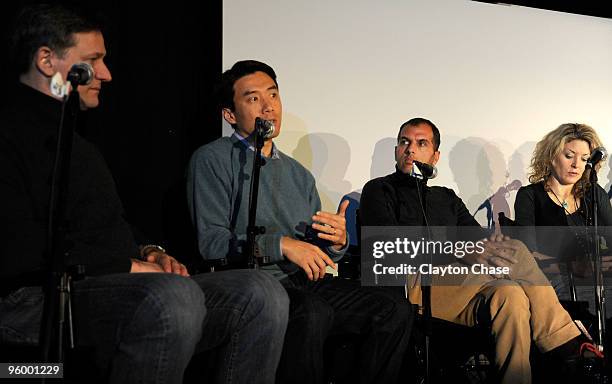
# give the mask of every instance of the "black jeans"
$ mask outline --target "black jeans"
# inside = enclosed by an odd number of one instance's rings
[[[362,383],[396,383],[409,339],[414,314],[408,301],[397,287],[361,287],[359,282],[334,278],[328,274],[323,280],[309,281],[303,271],[299,271],[280,282],[286,289],[290,300],[289,321],[280,363],[277,372],[277,383],[323,383],[325,379],[323,350],[326,339],[330,336],[341,335],[355,335],[359,340],[359,361],[355,363]]]

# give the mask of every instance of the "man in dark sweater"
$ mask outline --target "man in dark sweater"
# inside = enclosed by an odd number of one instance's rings
[[[243,258],[248,218],[250,176],[253,165],[254,124],[257,117],[270,121],[275,125],[274,133],[264,141],[262,152],[264,164],[261,171],[256,225],[263,225],[267,231],[256,240],[257,252],[270,258],[271,264],[261,268],[279,279],[287,291],[291,302],[288,328],[277,378],[280,383],[322,383],[324,379],[323,345],[330,334],[355,334],[360,336],[360,359],[355,371],[361,382],[395,383],[409,336],[412,317],[407,301],[402,295],[395,296],[387,291],[360,287],[357,282],[338,279],[326,274],[326,267],[335,268],[335,262],[342,256],[347,245],[345,218],[346,203],[335,213],[321,211],[321,204],[313,176],[299,163],[279,150],[272,141],[281,132],[282,108],[275,71],[266,64],[255,61],[240,61],[223,74],[220,88],[221,108],[224,119],[235,128],[234,134],[204,146],[194,153],[188,169],[188,199],[194,224],[197,230],[200,253],[205,258],[225,258],[231,261]],[[307,236],[310,228],[318,232],[316,236]]]
[[[83,264],[87,277],[74,283],[72,298],[77,344],[93,347],[95,360],[103,379],[113,383],[182,383],[184,370],[194,353],[217,348],[220,358],[214,373],[215,382],[273,382],[285,332],[288,312],[288,298],[280,284],[264,273],[252,271],[235,271],[193,276],[161,247],[153,245],[138,248],[129,226],[123,219],[123,211],[112,177],[101,156],[91,144],[75,133],[73,142],[65,214],[65,266]],[[111,81],[111,74],[104,62],[106,51],[100,27],[93,21],[74,11],[58,6],[38,5],[24,8],[18,17],[12,41],[12,52],[20,83],[11,103],[0,115],[0,211],[2,252],[0,256],[0,344],[38,344],[44,296],[41,288],[49,261],[46,256],[50,185],[62,105],[60,84],[75,63],[84,62],[93,67],[94,75],[92,82],[78,87],[81,109],[96,108],[102,84]]]
[[[531,254],[522,242],[495,235],[487,242],[483,252],[468,254],[459,263],[470,265],[478,264],[494,267],[509,267],[509,273],[502,275],[476,274],[472,273],[460,277],[449,275],[432,277],[431,296],[432,316],[463,325],[474,326],[484,323],[491,326],[491,333],[495,341],[495,365],[502,383],[531,383],[529,356],[531,341],[543,352],[555,351],[555,355],[564,358],[576,352],[581,343],[580,331],[560,304],[556,295]],[[443,187],[428,187],[425,182],[410,175],[415,161],[435,165],[439,158],[440,132],[431,121],[421,118],[414,118],[401,125],[395,150],[396,171],[389,175],[371,180],[364,186],[360,202],[362,226],[444,226],[451,227],[466,226],[479,228],[479,225],[453,190]],[[414,278],[407,286],[411,303],[421,304],[421,287]]]

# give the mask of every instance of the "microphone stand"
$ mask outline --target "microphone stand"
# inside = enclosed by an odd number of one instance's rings
[[[76,119],[79,108],[79,95],[74,84],[69,95],[65,96],[62,101],[60,122],[58,130],[55,159],[52,174],[49,202],[49,212],[47,232],[47,245],[45,253],[46,274],[44,284],[44,303],[40,334],[41,357],[43,362],[54,362],[63,363],[65,358],[65,349],[66,335],[64,331],[68,331],[68,339],[70,348],[74,348],[74,336],[72,324],[71,291],[72,273],[68,271],[65,258],[68,254],[68,247],[66,243],[66,206],[70,174],[70,165],[74,130],[76,126]]]
[[[425,375],[423,383],[427,384],[431,383],[431,363],[430,344],[432,333],[432,322],[431,299],[431,276],[429,275],[421,276],[422,309],[423,309],[422,317],[423,315],[425,343],[425,349],[423,359],[425,367]],[[423,216],[427,230],[427,237],[432,240],[433,238],[425,210],[424,192],[421,191],[421,180],[425,180],[428,178],[420,172],[415,172],[414,164],[410,175],[415,178],[417,193]],[[431,266],[432,262],[432,254],[426,254],[427,261]]]
[[[602,261],[600,251],[600,244],[598,232],[598,203],[599,197],[597,192],[598,180],[597,173],[593,166],[590,173],[591,193],[592,208],[591,209],[592,215],[589,221],[587,217],[587,225],[592,226],[593,231],[592,235],[587,236],[592,240],[587,243],[592,243],[589,250],[594,252],[590,258],[593,262],[594,266],[593,272],[594,280],[594,287],[595,303],[598,321],[598,348],[600,352],[604,351],[606,319],[605,308],[605,291],[603,282]],[[586,206],[586,213],[589,211],[588,206]]]
[[[251,178],[249,202],[249,211],[247,231],[246,251],[247,257],[248,268],[257,270],[260,264],[269,263],[269,256],[259,254],[256,244],[256,236],[265,233],[265,226],[256,226],[256,216],[258,200],[259,180],[260,172],[263,160],[261,153],[264,143],[264,131],[260,124],[256,122],[253,134],[255,137],[255,145],[254,158]]]

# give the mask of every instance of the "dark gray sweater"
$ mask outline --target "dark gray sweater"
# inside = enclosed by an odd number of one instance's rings
[[[188,168],[187,187],[188,200],[191,216],[197,232],[200,255],[208,260],[226,258],[231,259],[241,256],[246,239],[246,230],[248,222],[248,205],[250,182],[254,153],[240,140],[234,136],[221,138],[198,149],[193,155]],[[284,258],[281,252],[280,242],[282,235],[300,239],[305,235],[305,228],[312,223],[312,215],[322,207],[313,176],[298,162],[280,151],[276,151],[277,155],[265,159],[265,165],[261,168],[256,225],[266,226],[266,233],[257,237],[257,246],[262,254],[269,256],[273,264],[263,268],[280,279],[297,271],[299,267]],[[343,253],[336,253],[330,248],[323,249],[335,260],[339,259]]]

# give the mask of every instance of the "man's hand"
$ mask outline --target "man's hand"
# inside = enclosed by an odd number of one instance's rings
[[[330,257],[326,254],[318,247],[312,244],[308,243],[288,237],[282,237],[281,242],[281,249],[284,256],[292,262],[304,270],[307,275],[309,280],[317,280],[325,276],[325,270],[327,265],[331,266],[332,268],[337,269],[337,267]]]
[[[517,240],[512,239],[507,236],[499,234],[494,234],[489,239],[485,239],[485,243],[484,252],[481,253],[475,252],[466,255],[463,259],[463,261],[470,265],[477,264],[481,264],[498,267],[510,267],[519,261],[516,255],[520,248],[525,247],[523,243]]]
[[[340,206],[336,214],[323,211],[317,212],[312,218],[314,222],[312,225],[313,228],[319,231],[318,237],[332,242],[333,243],[332,247],[336,250],[340,250],[345,246],[347,241],[346,234],[346,224],[345,213],[349,204],[349,200],[344,200]]]
[[[183,276],[189,276],[189,274],[186,267],[171,256],[165,253],[158,251],[151,251],[146,257],[147,262],[156,264],[161,267],[164,272],[177,274]]]
[[[172,273],[184,276],[190,276],[185,266],[177,261],[172,257],[163,252],[153,251],[148,254],[145,261],[136,259],[132,259],[132,264],[130,273]]]
[[[157,264],[144,261],[137,259],[131,259],[131,268],[130,273],[164,273],[164,270]]]

